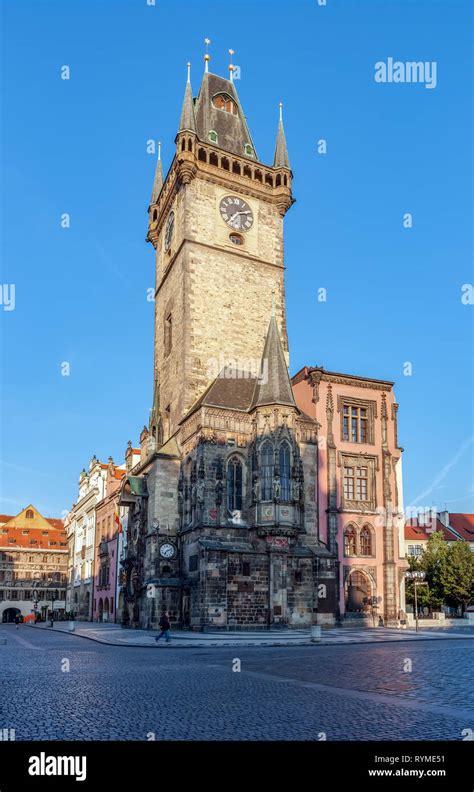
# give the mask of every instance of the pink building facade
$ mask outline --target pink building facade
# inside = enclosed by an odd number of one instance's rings
[[[117,622],[117,601],[116,596],[117,586],[119,543],[119,525],[117,521],[118,496],[122,478],[125,473],[125,467],[116,467],[110,457],[107,469],[106,491],[105,496],[96,506],[96,527],[94,561],[94,578],[92,620],[100,622]]]
[[[331,372],[319,367],[304,367],[293,378],[291,383],[298,408],[318,422],[318,461],[315,486],[318,493],[317,521],[319,538],[338,559],[337,586],[339,601],[336,616],[345,624],[378,625],[381,621],[388,626],[398,625],[405,609],[404,575],[407,565],[405,557],[402,476],[402,448],[397,444],[397,406],[391,382]]]

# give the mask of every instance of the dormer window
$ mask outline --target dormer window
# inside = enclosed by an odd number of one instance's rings
[[[238,114],[237,106],[234,100],[227,94],[223,93],[224,94],[218,94],[213,98],[212,102],[214,107],[223,111],[234,115]]]
[[[254,155],[254,151],[253,147],[250,144],[246,143],[248,144],[244,144],[244,152],[245,156],[253,157]]]
[[[217,133],[213,130],[211,130],[208,135],[209,139],[212,143],[217,144],[218,142],[218,137]]]

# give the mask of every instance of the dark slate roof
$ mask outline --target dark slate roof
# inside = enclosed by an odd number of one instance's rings
[[[259,406],[275,404],[281,404],[296,407],[285,357],[281,341],[276,318],[272,316],[270,322],[265,343],[260,371],[269,373],[267,377],[256,381],[251,405],[251,409]]]
[[[254,159],[258,159],[257,155],[236,90],[234,82],[208,72],[204,74],[199,93],[194,105],[197,135],[204,142],[209,142],[209,131],[214,130],[218,136],[218,147],[225,150],[244,157],[244,144],[250,144],[253,148],[255,155]],[[228,94],[235,102],[238,108],[238,114],[234,115],[214,107],[211,98],[220,93]]]
[[[283,124],[283,122],[280,118],[278,129],[274,160],[273,166],[277,168],[284,167],[290,169],[290,165],[286,141]]]
[[[226,367],[193,406],[191,412],[202,406],[212,406],[247,411],[251,401],[255,386],[256,378],[249,376],[249,372],[230,370]]]
[[[188,80],[186,86],[178,132],[186,130],[194,132],[196,131],[196,124],[194,110],[194,105],[190,80]]]

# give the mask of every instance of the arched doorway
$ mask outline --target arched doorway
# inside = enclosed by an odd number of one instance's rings
[[[90,592],[86,592],[84,600],[84,615],[88,621],[90,615]]]
[[[104,606],[103,615],[102,621],[107,622],[108,622],[109,618],[109,601],[108,597],[106,597],[104,602]]]
[[[12,607],[4,610],[2,617],[2,623],[14,623],[16,616],[21,616],[21,611],[17,608]]]
[[[102,622],[103,618],[103,602],[102,598],[100,598],[98,604],[98,621],[101,622]]]
[[[349,574],[346,590],[346,611],[352,613],[361,613],[368,612],[370,607],[370,600],[372,593],[372,586],[369,577],[363,572],[359,570],[355,570]]]

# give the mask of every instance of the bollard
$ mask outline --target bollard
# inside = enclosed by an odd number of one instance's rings
[[[75,623],[72,619],[68,624],[68,631],[72,632],[75,631]]]
[[[311,642],[318,642],[321,638],[321,626],[319,625],[313,625],[311,628]]]

